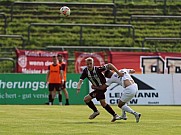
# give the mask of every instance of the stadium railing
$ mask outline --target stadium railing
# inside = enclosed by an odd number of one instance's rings
[[[146,47],[145,46],[145,43],[149,41],[169,41],[173,42],[177,41],[181,41],[181,38],[166,38],[168,37],[163,38],[159,38],[153,37],[155,38],[145,37],[143,41],[142,42],[142,48]],[[157,51],[157,47],[154,43],[155,46],[155,50],[157,53],[158,49]],[[172,46],[172,49],[175,47],[177,46]]]
[[[93,49],[97,49],[95,50],[99,49],[103,51],[104,50],[105,51],[110,50],[108,51],[117,50],[122,50],[120,51],[125,50],[131,50],[132,51],[136,50],[139,51],[137,50],[145,51],[149,51],[150,49],[151,48],[139,47],[107,47],[93,46],[86,46],[86,49],[90,49],[88,50]],[[67,49],[74,49],[72,50],[76,49],[85,50],[85,46],[47,46],[46,49],[56,49],[54,50],[61,49],[63,51]]]
[[[6,34],[6,33],[7,29],[6,31],[7,27],[7,17],[5,13],[0,13],[0,17],[3,17],[4,21],[4,34]]]
[[[15,72],[16,64],[15,60],[12,58],[0,58],[0,63],[5,61],[6,62],[11,62],[12,64],[11,68],[10,66],[11,70],[10,72]],[[6,68],[2,68],[7,65],[1,64],[0,65],[1,65],[0,69],[4,69],[2,70],[0,70],[2,72],[8,73],[6,72],[9,71],[9,69],[8,71],[9,67],[8,69]],[[5,70],[7,69],[7,71]],[[9,65],[8,64],[8,66],[9,66]]]
[[[22,40],[22,48],[25,48],[25,40],[23,36],[21,35],[0,35],[0,38],[17,38]]]
[[[48,23],[31,23],[28,27],[28,44],[30,41],[31,27],[34,26],[43,26],[41,27],[50,26],[79,26],[80,28],[80,32],[79,30],[80,37],[79,42],[80,46],[82,45],[83,29],[83,27],[122,27],[130,29],[128,30],[132,29],[132,37],[134,41],[135,35],[135,28],[131,25],[127,25],[111,24],[68,24],[54,23],[56,24]],[[131,32],[129,30],[129,36]]]
[[[132,20],[135,19],[147,19],[149,18],[154,19],[180,19],[181,21],[181,16],[170,16],[156,15],[131,15],[128,23],[131,24]]]
[[[13,15],[14,7],[17,5],[36,5],[34,6],[43,5],[59,5],[60,7],[65,5],[68,6],[72,5],[81,6],[93,6],[97,7],[95,6],[99,7],[104,6],[109,6],[113,8],[113,9],[112,13],[114,17],[113,22],[114,24],[116,21],[116,4],[112,3],[84,3],[68,2],[13,2],[11,6],[11,19],[9,20],[13,21]]]
[[[79,51],[91,53],[92,52],[100,52],[115,51],[136,51],[149,52],[150,50],[150,48],[140,47],[108,47],[92,46],[85,46],[87,47],[83,46],[48,46],[47,45],[46,50],[59,50],[71,52]],[[68,62],[72,63],[76,60],[75,59],[74,53],[69,53],[69,55]]]
[[[161,19],[176,19],[174,20],[178,19],[176,20],[181,20],[181,16],[173,16],[169,15],[171,16],[156,15],[131,15],[129,20],[128,23],[129,24],[131,25],[133,20],[138,19],[146,20],[147,19],[154,19],[152,20]]]

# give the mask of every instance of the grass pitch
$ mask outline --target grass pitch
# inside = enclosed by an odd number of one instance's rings
[[[0,105],[0,135],[62,135],[122,135],[120,134],[129,135],[181,135],[181,106],[130,106],[136,111],[143,113],[139,123],[136,123],[133,115],[128,114],[128,120],[125,121],[121,120],[111,123],[112,116],[105,111],[101,106],[97,106],[101,114],[93,120],[87,119],[92,112],[86,105],[79,105],[61,106],[55,105],[51,106],[41,105]],[[112,106],[115,111],[119,114],[121,113],[120,109],[116,106]]]

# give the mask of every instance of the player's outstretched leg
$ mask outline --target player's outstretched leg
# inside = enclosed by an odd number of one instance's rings
[[[121,119],[126,120],[127,120],[126,112],[123,110],[122,111]]]
[[[121,117],[117,114],[115,114],[112,119],[111,122],[115,122],[117,120],[121,120]]]
[[[118,114],[115,113],[115,111],[113,110],[110,105],[107,104],[106,103],[104,104],[105,105],[104,107],[107,112],[109,112],[114,117],[112,119],[111,122],[117,121],[116,120],[120,120],[121,118]],[[103,106],[103,103],[104,101],[102,101],[101,105]],[[106,105],[105,104],[106,104]]]
[[[126,103],[123,107],[122,105],[122,110],[123,110],[132,114],[135,116],[137,124],[139,122],[141,115],[141,114],[135,111],[128,106],[127,105]]]
[[[90,108],[95,112],[89,116],[89,119],[93,119],[100,114],[100,113],[97,109],[93,102],[92,101],[88,101],[90,102],[86,103],[89,107]]]
[[[140,119],[141,115],[141,113],[136,112],[132,113],[134,114],[137,124],[138,123]]]
[[[95,112],[89,116],[89,119],[93,119],[101,113],[98,111],[96,112]]]

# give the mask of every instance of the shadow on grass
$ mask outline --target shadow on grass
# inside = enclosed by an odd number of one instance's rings
[[[86,121],[80,121],[74,122],[76,121],[70,122],[72,121],[68,122],[64,122],[60,124],[82,124],[80,125],[85,124],[91,124],[89,125],[94,124],[102,124],[100,125],[105,124],[103,125],[108,124],[127,124],[125,123],[129,124],[134,123],[136,124],[136,122],[131,121],[127,121],[127,122],[119,120],[119,121],[114,122],[104,121],[88,121],[90,122]]]

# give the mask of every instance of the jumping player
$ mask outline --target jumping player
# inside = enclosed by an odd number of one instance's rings
[[[118,71],[122,74],[120,75],[116,74],[118,73],[113,73],[112,71],[108,70],[105,72],[105,77],[109,78],[108,79],[106,83],[101,86],[97,87],[99,86],[92,85],[92,88],[95,89],[103,90],[104,89],[111,85],[112,83],[116,83],[120,85],[124,88],[122,95],[120,98],[118,105],[118,107],[122,109],[122,116],[120,117],[124,120],[127,120],[126,113],[126,112],[130,113],[134,115],[136,119],[137,124],[138,123],[141,116],[141,114],[135,111],[128,106],[127,103],[134,97],[138,90],[138,86],[137,85],[134,81],[130,75],[130,73],[135,73],[135,70],[133,69],[123,69]]]

